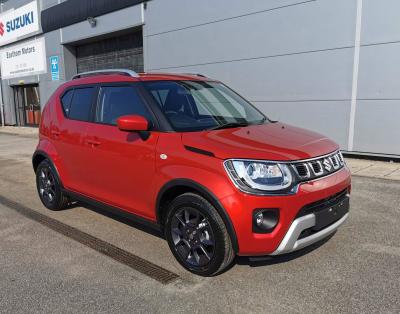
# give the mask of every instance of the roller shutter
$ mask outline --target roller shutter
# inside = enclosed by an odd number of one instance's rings
[[[78,73],[97,70],[106,69],[121,68],[130,69],[139,72],[143,72],[143,46],[142,31],[109,38],[76,46],[76,56]]]

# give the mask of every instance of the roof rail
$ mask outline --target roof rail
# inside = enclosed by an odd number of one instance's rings
[[[73,76],[72,79],[72,80],[84,77],[91,76],[106,74],[119,74],[132,77],[139,77],[139,76],[135,71],[126,69],[103,69],[105,70],[100,70],[85,72],[83,72]]]
[[[197,76],[207,78],[207,76],[199,73],[187,73],[185,74],[190,75]]]

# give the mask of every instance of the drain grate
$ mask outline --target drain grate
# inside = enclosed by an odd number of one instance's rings
[[[122,249],[68,225],[40,213],[30,208],[4,197],[0,195],[0,204],[16,211],[24,216],[41,224],[92,249],[113,259],[163,284],[167,284],[179,278],[178,275]]]

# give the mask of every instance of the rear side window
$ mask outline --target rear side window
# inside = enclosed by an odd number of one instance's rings
[[[62,105],[65,115],[68,116],[69,114],[70,107],[73,94],[73,90],[69,90],[62,96],[61,101]]]
[[[70,105],[68,117],[71,119],[83,121],[88,121],[90,120],[92,101],[93,101],[94,89],[92,86],[87,88],[83,88],[75,89],[73,95],[72,100]]]
[[[132,86],[114,86],[112,87],[102,87],[100,91],[100,95],[97,108],[95,121],[99,123],[115,125],[118,118],[125,115],[140,115],[145,117],[150,121],[150,115],[143,101],[136,88]]]

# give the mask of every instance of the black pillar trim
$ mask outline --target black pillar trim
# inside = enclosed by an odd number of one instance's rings
[[[72,0],[68,0],[59,4],[42,11],[41,14],[41,19],[42,29],[44,33],[48,32],[77,23],[84,21],[89,17],[96,17],[131,6],[132,6],[149,1],[147,0]]]

